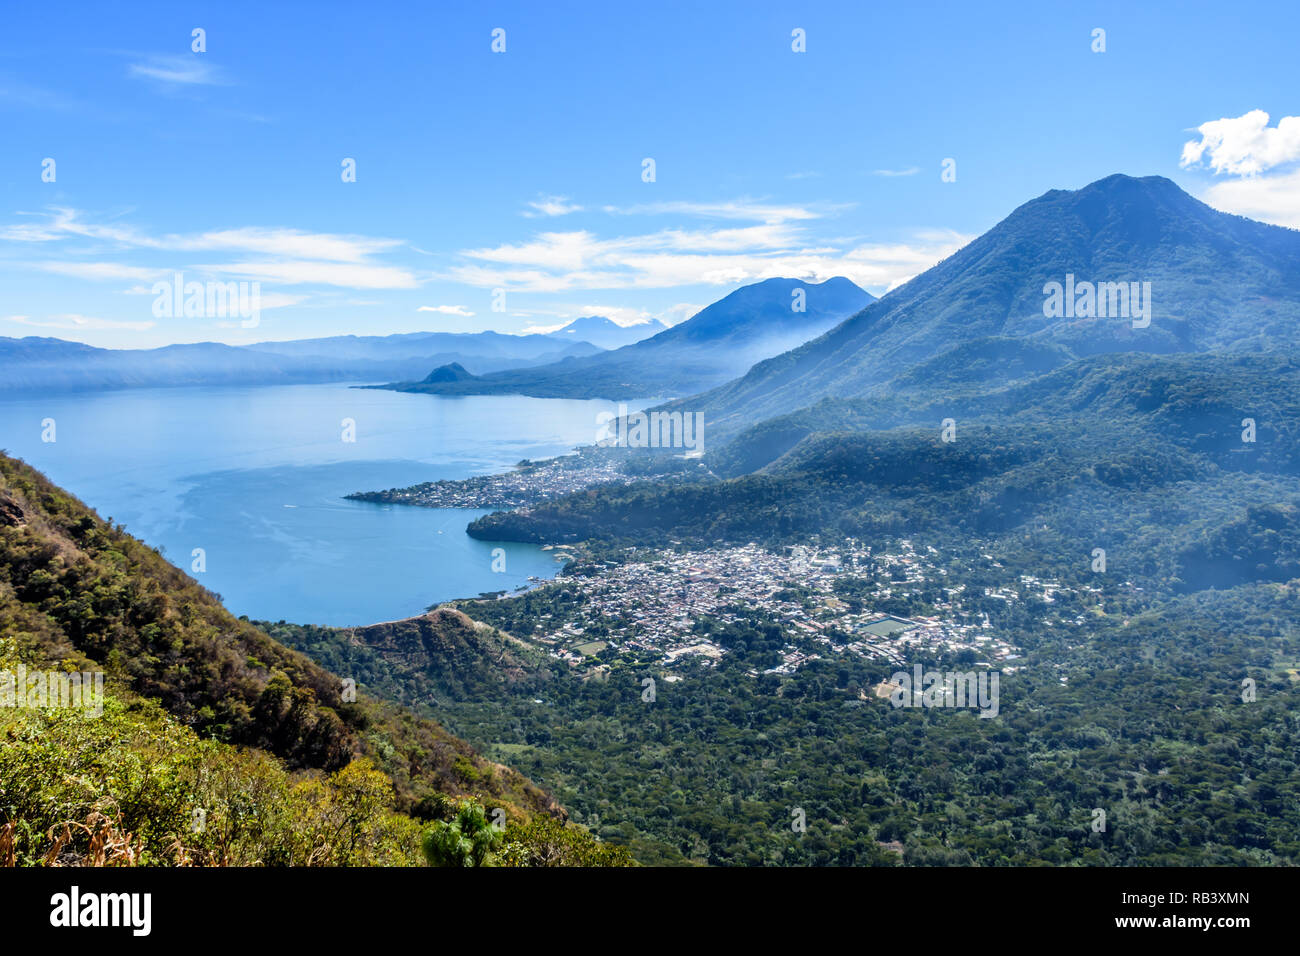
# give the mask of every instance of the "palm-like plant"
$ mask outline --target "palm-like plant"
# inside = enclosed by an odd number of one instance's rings
[[[477,867],[483,865],[502,840],[502,832],[488,820],[484,808],[473,800],[461,801],[456,817],[450,822],[438,821],[425,831],[422,842],[423,852],[430,865],[442,867]]]

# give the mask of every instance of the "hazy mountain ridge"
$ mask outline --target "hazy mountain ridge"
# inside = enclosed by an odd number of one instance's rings
[[[635,343],[652,336],[668,328],[663,322],[653,318],[648,321],[628,326],[620,325],[605,317],[592,315],[578,318],[548,335],[553,338],[566,341],[586,341],[602,349],[611,350]]]
[[[386,380],[396,375],[425,374],[429,369],[455,362],[483,372],[549,363],[565,357],[591,355],[602,351],[589,343],[561,341],[545,336],[515,336],[487,332],[483,333],[420,333],[373,337],[346,336],[239,346],[212,343],[174,345],[153,349],[103,349],[53,338],[0,338],[0,391],[67,390],[198,385],[264,385]]]
[[[822,332],[875,299],[848,280],[838,276],[816,284],[788,278],[769,279],[739,288],[686,321],[634,344],[586,358],[568,358],[555,364],[518,371],[485,374],[472,381],[429,386],[418,383],[395,383],[386,387],[401,391],[441,394],[521,394],[540,397],[622,398],[686,394],[709,388],[738,375],[757,361],[790,348]]]

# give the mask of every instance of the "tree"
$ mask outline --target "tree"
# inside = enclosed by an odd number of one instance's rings
[[[451,822],[438,821],[425,831],[422,841],[423,852],[430,865],[442,867],[478,867],[484,865],[492,851],[498,847],[502,838],[501,830],[488,821],[485,809],[474,800],[463,800],[455,817]]]

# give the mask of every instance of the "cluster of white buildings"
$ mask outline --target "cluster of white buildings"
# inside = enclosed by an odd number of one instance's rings
[[[937,563],[941,553],[931,547],[920,553],[907,540],[880,554],[853,541],[836,550],[797,545],[777,553],[754,544],[698,550],[660,552],[607,566],[595,575],[566,577],[544,587],[576,589],[582,595],[567,621],[545,619],[532,638],[549,647],[551,654],[576,666],[608,649],[655,653],[667,667],[687,659],[719,660],[726,651],[696,628],[703,617],[731,624],[760,610],[780,625],[788,641],[772,673],[793,673],[810,661],[852,653],[900,664],[915,658],[917,651],[973,651],[977,663],[989,665],[1017,658],[1019,649],[993,632],[985,615],[962,610],[965,586],[943,587],[947,571]],[[872,603],[905,596],[921,586],[941,595],[931,616],[904,618],[872,610]],[[851,604],[834,586],[845,577],[874,582],[870,591],[855,594]],[[1023,578],[1021,586],[1050,596],[1061,589],[1055,583]],[[1017,590],[1001,589],[985,594],[1012,601],[1021,599]]]

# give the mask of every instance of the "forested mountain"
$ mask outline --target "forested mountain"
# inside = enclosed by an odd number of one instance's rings
[[[488,374],[471,381],[430,385],[424,382],[388,385],[396,390],[446,394],[520,394],[544,397],[587,397],[620,398],[687,394],[711,387],[741,374],[755,362],[789,349],[821,333],[875,299],[847,279],[838,276],[819,284],[778,277],[742,287],[681,323],[635,344],[586,358],[574,358],[526,370]]]
[[[469,532],[482,538],[545,542],[595,540],[611,544],[663,544],[671,540],[790,543],[815,535],[848,536],[919,533],[1003,536],[1047,531],[1053,551],[1102,537],[1125,538],[1141,569],[1167,588],[1206,586],[1205,562],[1233,542],[1234,580],[1274,579],[1260,571],[1262,548],[1285,566],[1300,547],[1293,522],[1242,525],[1250,508],[1289,508],[1300,496],[1300,431],[1300,364],[1285,354],[1220,353],[1201,355],[1100,355],[1082,359],[1024,385],[914,405],[891,398],[831,401],[757,425],[705,458],[723,481],[670,487],[651,484],[596,488],[513,512],[499,512],[474,521]]]
[[[866,398],[832,399],[758,423],[711,451],[708,462],[720,474],[734,476],[765,468],[806,437],[820,431],[863,431],[909,425],[938,429],[944,418],[953,418],[964,434],[971,424],[1069,423],[1084,433],[1097,426],[1129,433],[1128,437],[1158,446],[1169,442],[1209,455],[1224,468],[1290,470],[1300,467],[1300,444],[1295,417],[1300,411],[1300,361],[1292,352],[1154,356],[1139,354],[1100,354],[1077,360],[1051,372],[1006,387],[946,389],[941,379],[928,390],[891,391]],[[1243,444],[1244,420],[1253,421],[1256,441]]]
[[[1053,190],[1019,207],[995,227],[947,259],[813,341],[761,363],[737,380],[672,406],[702,412],[715,435],[730,434],[754,422],[799,409],[825,398],[856,397],[889,390],[1005,384],[1095,353],[1133,351],[1162,354],[1219,350],[1259,351],[1300,346],[1300,232],[1214,211],[1163,178],[1113,175],[1076,191]],[[1118,316],[1120,289],[1101,289],[1103,283],[1149,284],[1148,316]],[[1045,316],[1048,282],[1076,288],[1071,315]],[[1091,309],[1085,305],[1084,282],[1095,287]]]

